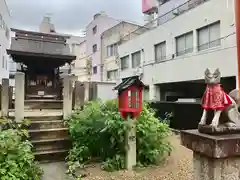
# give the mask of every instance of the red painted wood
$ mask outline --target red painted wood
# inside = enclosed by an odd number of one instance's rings
[[[237,47],[237,54],[238,62],[237,60],[238,64],[238,88],[240,88],[240,0],[235,0],[235,6],[236,22],[236,31]]]
[[[134,85],[132,85],[126,89],[119,95],[118,100],[119,111],[121,115],[124,119],[127,119],[127,117],[130,113],[133,119],[134,118],[135,118],[141,113],[142,109],[142,89],[144,88]],[[132,92],[130,98],[128,92],[130,91],[136,91],[136,94],[132,94]],[[131,104],[131,106],[128,105]]]

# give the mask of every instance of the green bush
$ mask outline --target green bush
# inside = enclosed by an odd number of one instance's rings
[[[30,142],[27,140],[28,134],[27,130],[22,129],[23,125],[19,124],[13,123],[7,120],[1,120],[0,124],[2,128],[0,131],[0,180],[41,180],[42,171],[34,160],[34,156],[31,150],[32,146]]]
[[[109,101],[104,103],[100,101],[88,102],[85,106],[83,110],[77,110],[73,113],[71,118],[67,121],[72,142],[72,147],[67,158],[69,164],[73,164],[76,162],[83,164],[93,161],[99,161],[103,163],[102,167],[106,170],[116,170],[123,169],[124,167],[125,148],[124,139],[125,132],[129,126],[128,121],[123,120],[118,111],[117,101]],[[144,166],[152,164],[156,164],[163,160],[165,154],[171,151],[171,147],[165,138],[169,135],[170,131],[168,124],[161,122],[154,116],[155,114],[154,110],[150,108],[148,104],[144,103],[142,112],[136,121],[137,151],[137,158],[138,164]]]

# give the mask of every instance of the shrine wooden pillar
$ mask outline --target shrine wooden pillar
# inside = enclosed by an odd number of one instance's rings
[[[235,23],[236,27],[236,33],[237,49],[237,55],[238,71],[238,82],[237,87],[240,88],[240,0],[235,0],[235,13],[236,19],[235,17],[236,21]]]

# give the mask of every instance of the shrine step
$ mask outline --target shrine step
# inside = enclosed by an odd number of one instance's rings
[[[39,153],[40,154],[46,152],[60,150],[64,150],[69,149],[70,145],[70,142],[68,138],[58,138],[54,139],[38,140],[34,140],[30,142],[33,144],[33,150],[35,153]]]
[[[34,130],[30,129],[29,132],[30,141],[39,140],[55,139],[60,138],[64,138],[68,137],[68,128],[55,128],[51,129],[40,129]]]
[[[25,100],[25,109],[62,109],[63,107],[63,101],[61,100],[44,99],[43,99],[34,99],[30,100]]]
[[[25,119],[28,119],[32,121],[32,122],[37,121],[52,121],[61,120],[62,122],[63,116],[26,116]]]
[[[27,99],[42,99],[40,100],[45,99],[43,100],[47,99],[51,99],[49,100],[54,99],[58,99],[58,96],[56,95],[46,95],[40,96],[42,95],[35,95],[37,94],[33,95],[28,94],[26,95]]]
[[[40,161],[41,162],[49,162],[60,161],[65,160],[65,159],[68,154],[68,150],[69,152],[71,142],[69,141],[68,134],[68,128],[63,127],[63,123],[62,120],[53,120],[51,121],[32,121],[32,124],[30,125],[29,134],[29,139],[31,142],[33,146],[32,150],[33,150],[36,160]]]
[[[64,161],[66,158],[68,154],[69,149],[64,149],[60,150],[56,150],[44,151],[34,152],[35,158],[36,160],[42,162],[40,163],[51,162],[55,162]]]
[[[31,123],[29,127],[30,130],[45,129],[49,129],[64,128],[64,124],[62,120],[31,120]]]

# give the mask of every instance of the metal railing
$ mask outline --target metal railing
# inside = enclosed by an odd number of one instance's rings
[[[207,1],[210,1],[208,0],[190,0],[185,3],[175,8],[163,15],[157,18],[158,24],[159,25],[161,25],[175,18],[175,17],[180,15],[200,5]]]
[[[162,15],[152,21],[137,29],[122,37],[121,38],[120,42],[125,42],[147,31],[163,24],[186,12],[187,12],[192,9],[197,7],[202,4],[211,0],[190,0],[186,2],[173,9],[165,14]]]

